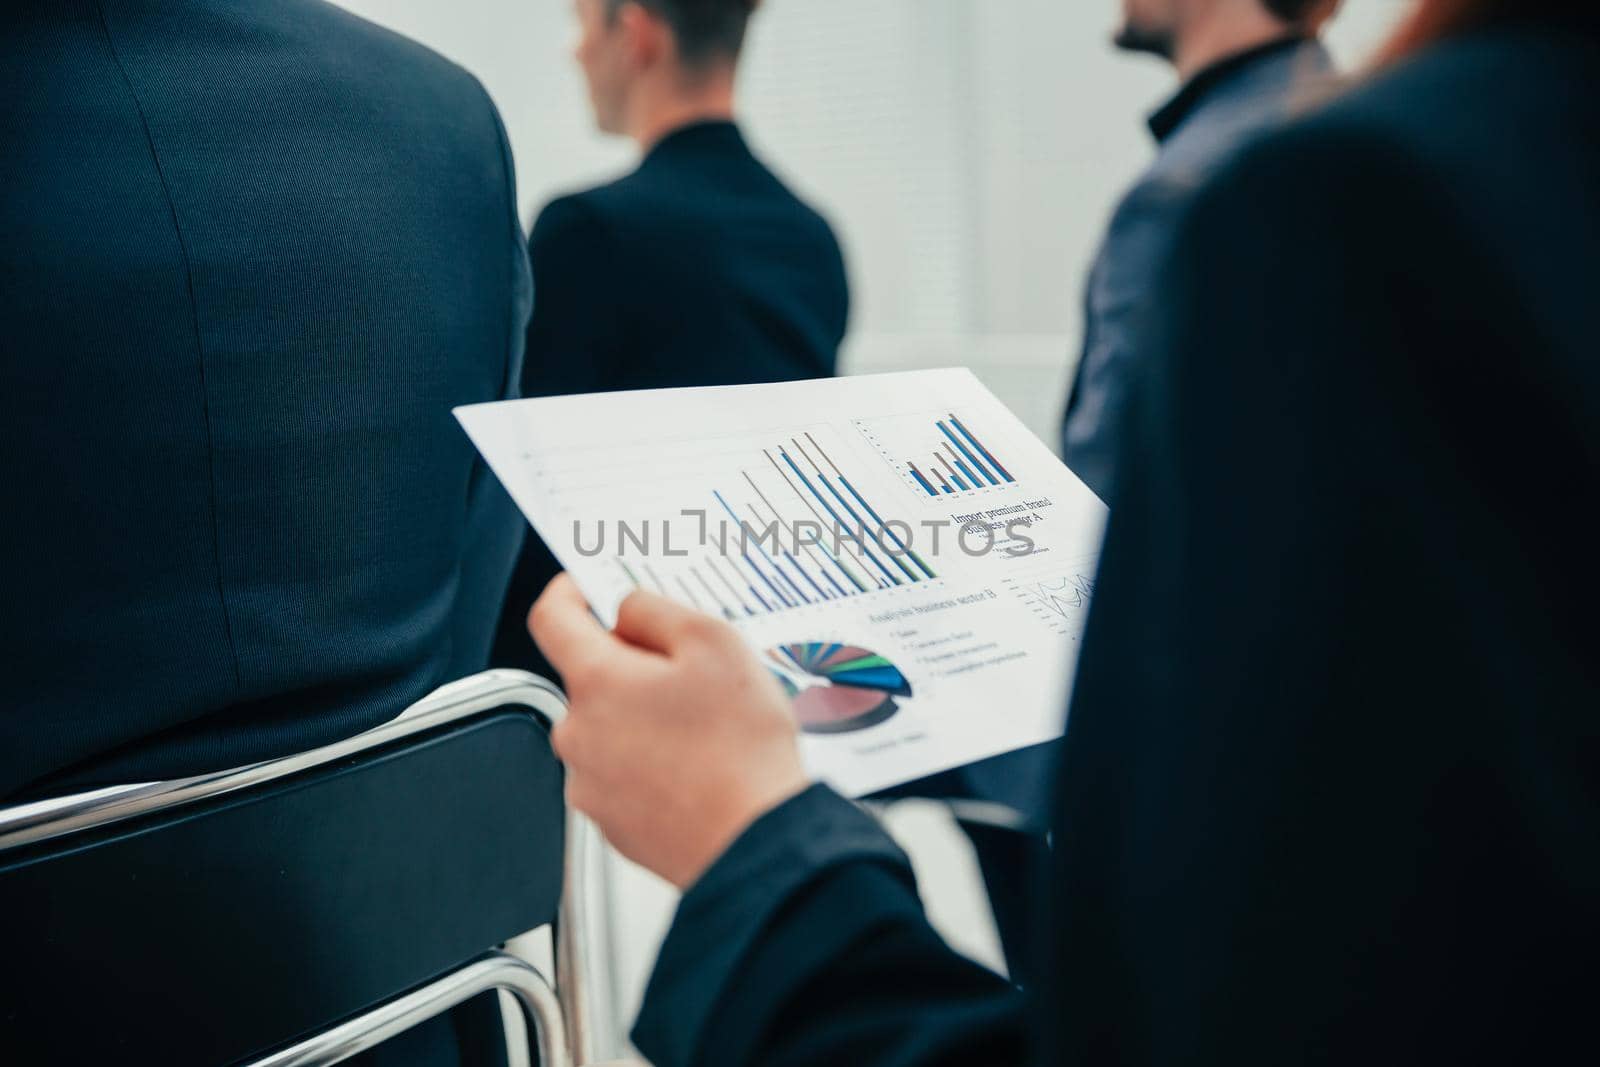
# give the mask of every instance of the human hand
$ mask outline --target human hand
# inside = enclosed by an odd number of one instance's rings
[[[566,767],[567,803],[592,818],[619,853],[685,889],[757,818],[809,784],[800,760],[794,720],[783,692],[731,626],[654,594],[636,591],[622,603],[615,632],[607,632],[594,617],[572,579],[564,573],[553,581],[530,612],[529,631],[567,684],[569,715],[553,729],[552,744]]]

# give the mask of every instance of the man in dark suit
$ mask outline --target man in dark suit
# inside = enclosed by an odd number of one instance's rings
[[[1337,5],[1333,0],[1123,0],[1123,26],[1115,40],[1122,49],[1156,55],[1172,63],[1183,85],[1151,118],[1148,126],[1160,145],[1156,159],[1115,210],[1086,286],[1084,340],[1064,423],[1062,448],[1065,461],[1101,498],[1110,501],[1118,431],[1127,383],[1135,374],[1135,333],[1151,309],[1149,302],[1168,244],[1182,214],[1203,183],[1249,139],[1285,119],[1305,89],[1331,76],[1331,61],[1315,36]],[[1057,745],[1046,744],[982,761],[911,788],[918,792],[935,783],[942,792],[1005,804],[1040,834],[1050,821],[1050,781]],[[1027,971],[1025,879],[1019,872],[1029,860],[1027,839],[1012,831],[973,826],[968,831],[984,865],[991,899],[1014,978]]]
[[[1331,78],[1332,63],[1316,36],[1338,4],[1332,0],[1123,0],[1123,26],[1116,39],[1119,48],[1154,55],[1172,64],[1182,84],[1177,93],[1150,117],[1148,126],[1159,147],[1155,159],[1117,206],[1092,265],[1084,296],[1084,337],[1062,428],[1062,455],[1067,464],[1102,500],[1111,501],[1119,427],[1127,384],[1135,373],[1136,331],[1150,310],[1149,299],[1178,221],[1200,187],[1246,142],[1286,119],[1317,85]]]
[[[1,38],[0,317],[7,324],[0,475],[7,487],[7,594],[0,602],[0,636],[8,666],[0,715],[0,796],[198,774],[311,748],[377,725],[442,683],[483,668],[519,533],[519,520],[452,420],[451,405],[510,396],[519,374],[529,287],[507,145],[493,104],[472,76],[420,46],[315,0],[161,3],[65,0],[10,9]]]
[[[452,420],[451,406],[512,396],[519,373],[530,289],[508,148],[493,104],[473,77],[424,48],[316,0],[50,1],[8,7],[0,40],[0,321],[5,322],[5,388],[0,390],[0,480],[6,485],[6,595],[0,599],[0,642],[7,667],[0,709],[0,798],[193,775],[308,749],[373,727],[443,683],[484,668],[522,523]],[[453,1064],[460,1048],[500,1046],[492,997],[458,1014],[463,1040],[446,1021],[409,1034],[392,1062]]]
[[[734,631],[656,596],[635,593],[607,634],[563,578],[533,610],[537,636],[572,681],[570,714],[554,733],[571,797],[622,851],[686,889],[647,992],[634,1040],[657,1067],[1170,1064],[1558,1063],[1592,1042],[1600,932],[1600,684],[1593,614],[1600,597],[1600,463],[1600,309],[1593,297],[1600,245],[1600,20],[1592,9],[1528,0],[1430,0],[1398,44],[1446,38],[1310,119],[1254,145],[1202,190],[1176,236],[1137,390],[1057,783],[1055,870],[1035,931],[1047,978],[1025,995],[952,952],[926,923],[907,861],[867,815],[803,776],[785,703]]]
[[[523,391],[526,396],[778,381],[831,375],[846,327],[849,297],[841,250],[827,222],[792,193],[751,151],[733,120],[736,65],[755,0],[577,0],[580,39],[576,52],[601,130],[633,139],[645,156],[637,170],[615,182],[555,200],[543,210],[529,237],[536,301],[528,332]],[[496,664],[549,670],[525,631],[525,613],[560,566],[542,540],[530,534],[509,592],[495,650]]]

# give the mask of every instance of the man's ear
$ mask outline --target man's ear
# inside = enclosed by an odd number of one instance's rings
[[[627,0],[619,8],[616,16],[622,33],[627,57],[631,66],[638,70],[647,70],[659,64],[670,55],[673,45],[672,31],[666,21],[635,0]]]

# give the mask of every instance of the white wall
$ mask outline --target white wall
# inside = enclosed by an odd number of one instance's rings
[[[1142,118],[1172,89],[1170,74],[1156,61],[1116,54],[1107,44],[1119,7],[1115,0],[767,0],[754,24],[744,75],[744,110],[751,139],[782,174],[832,218],[846,246],[857,304],[845,365],[853,371],[961,363],[971,365],[1035,430],[1051,442],[1079,329],[1081,280],[1108,211],[1151,153]],[[342,0],[352,10],[421,40],[472,70],[484,81],[503,113],[516,155],[521,201],[528,217],[554,193],[618,173],[633,162],[629,147],[593,133],[579,76],[567,55],[573,34],[569,0]],[[1347,0],[1332,37],[1342,61],[1357,63],[1407,6],[1404,0]]]

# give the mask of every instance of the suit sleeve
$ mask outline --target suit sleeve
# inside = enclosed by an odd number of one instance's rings
[[[662,950],[634,1034],[635,1042],[657,1067],[682,1067],[703,1063],[781,1067],[834,1063],[863,1067],[930,1067],[978,1062],[997,1065],[1023,1062],[1023,994],[946,946],[925,920],[907,859],[868,815],[819,785],[759,819],[684,897]]]
[[[581,194],[551,201],[536,220],[528,242],[533,281],[533,311],[528,325],[522,391],[527,398],[601,391],[615,387],[626,348],[626,258],[618,252],[616,236]]]
[[[1063,460],[1103,499],[1107,499],[1115,482],[1115,467],[1129,376],[1133,373],[1137,334],[1147,318],[1172,234],[1193,191],[1158,178],[1148,178],[1128,194],[1114,214],[1086,286],[1084,343],[1062,429]]]

